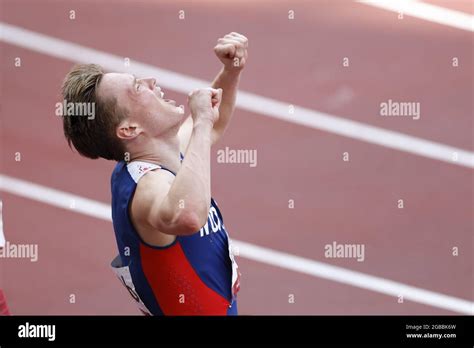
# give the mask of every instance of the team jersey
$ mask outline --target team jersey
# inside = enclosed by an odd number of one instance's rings
[[[111,178],[112,202],[112,218],[119,254],[113,261],[111,265],[116,275],[132,296],[143,313],[149,315],[237,315],[236,295],[240,287],[238,267],[235,261],[230,240],[224,224],[222,215],[215,200],[212,198],[207,223],[199,231],[187,236],[177,236],[173,243],[164,247],[154,246],[143,241],[133,225],[129,213],[130,204],[139,180],[150,170],[166,170],[175,175],[175,173],[159,165],[138,161],[127,163],[122,161],[117,163]]]

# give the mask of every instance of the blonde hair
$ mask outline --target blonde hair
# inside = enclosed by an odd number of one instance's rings
[[[73,145],[76,150],[83,156],[94,159],[101,157],[108,160],[114,160],[119,161],[124,158],[125,146],[115,134],[115,130],[122,119],[126,116],[124,112],[117,107],[117,101],[114,97],[103,100],[97,96],[97,88],[104,74],[102,66],[94,64],[81,64],[73,67],[64,80],[62,86],[62,96],[67,103],[87,103],[94,107],[95,117],[91,119],[86,117],[71,116],[66,114],[62,116],[64,134],[68,142],[69,146]]]

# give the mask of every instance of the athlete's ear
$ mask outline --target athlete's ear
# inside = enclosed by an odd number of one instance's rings
[[[116,130],[116,134],[118,138],[125,140],[131,140],[138,136],[142,131],[141,127],[137,124],[129,121],[130,120],[125,119],[117,126]]]

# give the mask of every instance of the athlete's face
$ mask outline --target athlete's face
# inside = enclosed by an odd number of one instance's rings
[[[99,96],[104,98],[113,97],[117,100],[118,107],[126,111],[127,117],[119,126],[117,130],[117,135],[122,138],[127,139],[133,138],[140,134],[146,134],[151,137],[156,137],[171,131],[177,130],[185,118],[184,107],[176,105],[175,100],[164,99],[164,94],[154,78],[137,78],[133,75],[122,73],[106,73],[99,84],[98,91]]]

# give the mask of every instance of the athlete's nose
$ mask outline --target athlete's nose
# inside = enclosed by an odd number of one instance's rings
[[[153,90],[155,88],[156,84],[156,79],[154,78],[148,78],[146,79],[145,79],[149,87],[149,88]]]

